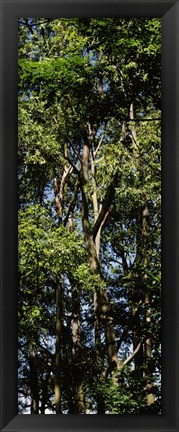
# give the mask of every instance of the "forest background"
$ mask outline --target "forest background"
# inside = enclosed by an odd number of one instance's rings
[[[161,413],[161,194],[161,19],[87,18],[82,19],[74,18],[49,19],[21,18],[19,22],[18,140],[19,152],[18,175],[19,207],[18,240],[19,258],[18,317],[19,379],[19,413],[44,414],[128,414]]]

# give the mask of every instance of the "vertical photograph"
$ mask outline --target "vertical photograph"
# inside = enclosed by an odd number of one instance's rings
[[[18,410],[19,414],[161,414],[161,51],[161,18],[25,18],[18,19]]]

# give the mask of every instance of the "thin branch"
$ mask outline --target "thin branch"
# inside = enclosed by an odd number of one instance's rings
[[[80,185],[82,181],[81,177],[80,172],[75,165],[68,156],[63,157],[66,159],[73,168],[75,173],[78,174],[80,182]]]
[[[59,127],[59,124],[56,118],[56,116],[52,116],[53,119],[55,124],[56,124],[57,127]]]
[[[133,359],[139,350],[143,341],[144,340],[141,340],[132,354],[121,364],[120,365],[119,369],[115,372],[115,378],[119,377],[121,373],[123,368]],[[112,371],[110,367],[108,367],[105,374],[105,378],[106,380],[108,376],[111,371]],[[124,336],[122,335],[120,339]]]
[[[54,179],[54,191],[55,199],[56,211],[58,216],[59,222],[61,222],[62,216],[62,209],[61,200],[59,198],[59,190],[58,183],[56,177]]]
[[[49,18],[46,20],[42,21],[38,21],[32,24],[31,25],[28,21],[28,19],[27,19],[23,21],[21,20],[22,19],[18,20],[19,24],[24,25],[26,25],[32,34],[34,33],[33,27],[35,27],[35,30],[37,26],[43,24],[47,24],[56,19],[54,18]]]
[[[74,191],[73,196],[69,204],[69,206],[66,217],[65,217],[64,221],[63,223],[65,227],[67,223],[71,212],[73,211],[75,205],[76,199],[76,195],[78,188],[79,184],[79,180],[77,180],[76,184],[75,182],[75,187]]]
[[[83,161],[80,155],[77,151],[75,147],[71,141],[70,145],[71,145],[74,152],[81,163],[83,162]]]
[[[51,353],[48,349],[41,345],[40,342],[36,341],[36,343],[40,350],[41,350],[46,354],[53,360],[54,360],[55,354]]]
[[[74,116],[77,118],[77,113],[73,105],[72,100],[70,94],[67,94],[66,96],[69,102]]]
[[[103,226],[106,220],[109,213],[109,209],[114,197],[115,191],[115,186],[116,174],[112,182],[109,186],[106,192],[104,200],[102,206],[102,208],[92,230],[93,239],[95,240],[97,234],[99,229]]]
[[[70,176],[73,171],[73,168],[70,163],[69,165],[64,167],[64,171],[62,177],[60,185],[60,187],[59,188],[58,183],[56,177],[54,179],[54,190],[56,209],[57,213],[60,223],[62,220],[62,216],[63,204],[62,206],[63,200],[63,194],[64,188]]]
[[[59,193],[60,201],[62,201],[63,197],[63,191],[64,187],[73,171],[73,168],[70,164],[69,166],[64,168],[64,172],[62,176],[60,187]]]
[[[96,133],[96,129],[93,125],[93,128],[91,128],[91,124],[88,122],[87,121],[88,133],[88,145],[90,149],[91,147],[92,149],[94,140]]]
[[[128,328],[126,325],[123,330],[122,334],[120,338],[117,342],[117,353],[119,350],[121,345],[124,340],[124,339],[128,332]]]
[[[102,133],[101,137],[96,149],[93,154],[94,158],[95,158],[98,151],[103,141],[106,129],[106,126],[105,126]]]
[[[106,221],[110,211],[110,208],[107,208],[109,209],[105,212],[107,213],[105,214],[100,226],[100,228],[101,230],[104,225]]]
[[[136,355],[140,348],[142,343],[142,340],[141,340],[131,355],[123,362],[122,367],[126,366],[134,357]]]
[[[138,119],[140,118],[136,119],[126,119],[126,122],[136,122],[151,121],[161,121],[161,118],[149,118],[151,119],[142,118]]]
[[[67,94],[66,96],[69,102],[74,116],[77,121],[77,118],[78,116],[73,104],[72,101],[70,94]],[[72,147],[74,152],[78,158],[81,163],[82,163],[82,159],[74,146],[73,143],[70,143]]]

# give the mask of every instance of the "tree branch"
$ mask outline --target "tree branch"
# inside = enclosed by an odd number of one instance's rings
[[[68,156],[63,157],[66,159],[73,168],[75,173],[77,174],[79,178],[80,186],[82,185],[82,180],[80,172],[75,165]]]
[[[77,113],[73,105],[72,100],[70,94],[67,94],[66,96],[70,104],[74,117],[77,119]]]
[[[142,118],[138,119],[140,118],[136,119],[137,118],[133,119],[126,119],[126,122],[136,122],[151,121],[161,121],[161,118],[149,118],[151,119]]]
[[[75,147],[71,141],[70,145],[71,145],[74,152],[81,163],[83,162],[81,157],[79,153],[77,151]]]
[[[126,325],[123,330],[122,334],[120,338],[117,342],[117,353],[119,350],[121,345],[124,340],[124,339],[128,332],[128,328]]]
[[[103,141],[105,133],[106,128],[104,126],[104,130],[103,131],[100,139],[96,149],[93,153],[94,158],[95,158],[98,151]]]
[[[65,227],[68,221],[68,217],[69,219],[70,214],[73,210],[75,205],[76,199],[76,195],[78,188],[79,184],[79,180],[77,180],[77,183],[76,181],[75,186],[73,196],[69,204],[69,206],[66,217],[65,218],[63,223]]]
[[[122,368],[128,364],[135,356],[139,350],[141,346],[142,342],[142,340],[141,340],[131,355],[123,362],[122,367]]]
[[[64,188],[66,183],[67,183],[70,176],[73,171],[73,167],[70,165],[66,166],[65,166],[61,181],[60,186],[59,188],[58,185],[57,180],[58,179],[54,178],[54,191],[56,207],[57,214],[60,222],[62,221],[62,210],[63,194]]]
[[[103,226],[107,218],[109,211],[110,206],[113,200],[115,192],[115,183],[117,176],[116,174],[112,182],[109,186],[106,192],[104,200],[102,206],[102,208],[92,230],[93,239],[95,240],[97,234],[99,229]]]

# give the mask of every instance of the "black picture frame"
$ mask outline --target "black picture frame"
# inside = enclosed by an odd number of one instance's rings
[[[0,199],[1,215],[1,303],[1,370],[0,403],[1,431],[5,432],[28,431],[55,431],[66,432],[82,430],[86,432],[111,431],[175,432],[179,431],[178,420],[179,392],[178,379],[178,312],[178,262],[179,174],[178,152],[179,146],[179,6],[179,1],[173,0],[122,0],[111,1],[107,0],[57,1],[16,1],[1,0],[0,4],[1,18],[1,126],[1,153],[0,157],[1,165],[1,195]],[[92,415],[84,416],[69,415],[65,416],[45,415],[17,415],[17,288],[18,284],[17,269],[17,199],[18,195],[17,186],[17,21],[19,17],[35,17],[33,16],[64,17],[86,17],[90,16],[107,17],[119,16],[128,17],[162,17],[162,23],[162,414],[146,416],[140,415]]]

